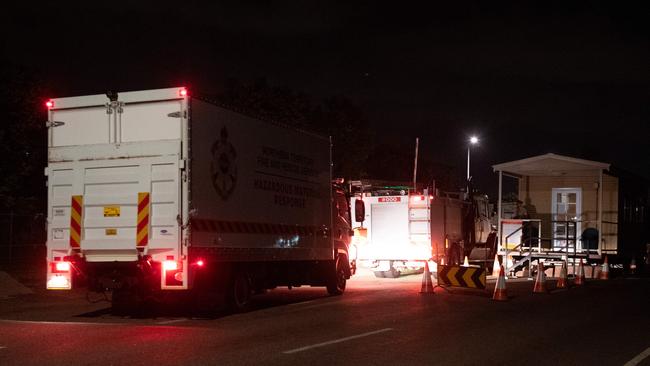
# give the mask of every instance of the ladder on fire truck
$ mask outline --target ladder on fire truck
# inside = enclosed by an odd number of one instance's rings
[[[430,222],[431,218],[430,213],[430,200],[426,189],[423,194],[418,194],[410,191],[408,195],[408,227],[409,239],[411,243],[431,243],[431,226]]]

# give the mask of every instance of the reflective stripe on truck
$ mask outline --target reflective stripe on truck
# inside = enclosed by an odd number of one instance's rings
[[[71,201],[71,211],[70,234],[70,247],[77,250],[80,248],[81,236],[82,223],[83,205],[83,195],[73,195]]]
[[[270,223],[231,221],[203,219],[198,219],[192,218],[191,223],[193,230],[203,232],[233,233],[242,234],[262,234],[285,235],[302,235],[306,236],[323,235],[325,228],[321,226],[293,225]]]
[[[150,194],[147,192],[138,192],[138,206],[137,223],[136,246],[138,248],[142,248],[146,247],[148,243],[149,233],[149,228]]]

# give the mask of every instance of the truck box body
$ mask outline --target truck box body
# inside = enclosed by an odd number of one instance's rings
[[[331,241],[320,232],[331,225],[330,196],[330,168],[329,141],[317,136],[273,125],[200,101],[193,101],[191,136],[191,207],[196,211],[192,219],[191,231],[192,247],[214,251],[221,258],[236,260],[277,260],[281,259],[302,260],[332,259]]]
[[[138,269],[145,262],[162,272],[169,270],[177,276],[160,275],[160,289],[190,289],[197,263],[234,262],[331,261],[336,259],[335,242],[329,234],[332,229],[332,200],[330,142],[327,138],[258,120],[188,95],[184,87],[119,93],[113,102],[105,95],[52,99],[48,117],[48,234],[47,238],[48,288],[69,288],[71,283],[65,283],[65,265],[59,265],[72,259],[73,266],[83,267],[92,275],[95,268],[123,263],[138,263]]]

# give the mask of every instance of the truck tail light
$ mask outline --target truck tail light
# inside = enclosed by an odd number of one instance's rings
[[[424,196],[412,196],[411,198],[412,202],[417,202],[424,201]]]
[[[54,106],[54,101],[50,100],[48,100],[45,104],[48,109],[52,109]]]
[[[54,261],[49,264],[49,270],[47,275],[47,279],[46,288],[49,290],[68,290],[72,288],[72,266],[70,262],[66,261]]]
[[[164,261],[163,262],[163,270],[166,271],[174,271],[178,269],[178,264],[176,261],[172,260],[166,260]]]
[[[55,268],[56,266],[56,270],[60,272],[66,272],[70,271],[71,266],[69,262],[57,262]]]
[[[71,282],[69,276],[52,274],[49,278],[47,282],[47,289],[54,290],[58,289],[61,290],[67,290],[71,289]]]
[[[52,273],[67,273],[71,271],[71,263],[66,261],[58,261],[54,262],[50,263]]]
[[[163,288],[175,287],[179,286],[183,286],[184,282],[184,267],[183,262],[178,262],[169,258],[172,256],[168,256],[168,258],[162,262],[162,267]]]
[[[181,88],[179,91],[179,96],[184,97],[188,96],[188,90],[185,88]]]

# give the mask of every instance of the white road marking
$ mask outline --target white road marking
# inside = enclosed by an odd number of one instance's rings
[[[25,324],[37,324],[60,325],[124,325],[119,323],[107,323],[99,322],[95,323],[91,322],[74,322],[60,321],[62,322],[54,321],[36,321],[18,320],[4,319],[0,319],[0,322],[12,323]]]
[[[300,310],[309,310],[311,309],[324,307],[336,305],[340,305],[340,302],[327,302],[323,303],[318,303],[300,308]]]
[[[645,359],[650,356],[650,347],[649,347],[631,360],[624,364],[624,366],[635,366],[642,362]]]
[[[79,322],[57,321],[36,321],[18,320],[4,319],[0,319],[0,322],[12,323],[25,324],[34,324],[57,325],[119,325],[126,325],[126,323],[122,323],[92,322]],[[154,324],[162,325],[171,324],[190,320],[187,318],[183,318],[181,319],[176,319],[158,322]]]
[[[180,319],[176,319],[164,321],[159,322],[155,323],[161,325],[166,324],[170,324],[187,321],[190,319],[184,318]]]
[[[385,332],[392,331],[394,328],[386,328],[374,331],[365,333],[343,338],[338,339],[324,342],[312,345],[302,347],[282,352],[285,354],[291,354],[300,352],[311,349],[325,346],[329,345],[343,342],[368,336]]]
[[[318,300],[308,300],[310,301],[299,302],[287,304],[287,306],[295,306],[307,304],[316,302]]]

